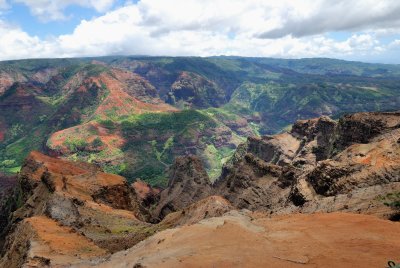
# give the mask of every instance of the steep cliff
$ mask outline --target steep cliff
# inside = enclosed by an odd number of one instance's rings
[[[259,138],[249,138],[246,143],[239,148],[233,159],[225,165],[222,176],[215,184],[216,191],[229,200],[236,206],[244,208],[269,210],[275,212],[302,211],[306,212],[319,211],[352,211],[373,214],[388,218],[394,217],[397,212],[380,201],[386,196],[400,191],[400,113],[361,113],[345,116],[336,121],[326,117],[308,120],[299,121],[294,124],[291,131],[273,136],[267,136]]]

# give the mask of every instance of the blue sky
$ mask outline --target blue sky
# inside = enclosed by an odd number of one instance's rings
[[[91,6],[87,7],[74,4],[69,5],[62,11],[68,19],[52,20],[48,21],[44,20],[39,16],[33,16],[29,6],[23,3],[14,3],[10,1],[9,8],[3,14],[2,18],[9,23],[18,26],[31,35],[37,36],[41,38],[45,38],[49,36],[58,36],[58,35],[71,33],[82,20],[89,20],[102,15],[105,12],[99,12]],[[119,0],[113,2],[111,8],[117,9],[125,4],[127,1]],[[131,1],[132,4],[135,1]]]
[[[138,1],[116,0],[0,0],[0,60],[51,57],[69,57],[119,55],[167,55],[171,56],[186,55],[199,56],[228,55],[276,57],[291,58],[314,57],[328,57],[369,62],[400,63],[400,0],[301,0],[245,0],[142,0]]]

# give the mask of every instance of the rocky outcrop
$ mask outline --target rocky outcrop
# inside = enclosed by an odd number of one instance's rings
[[[14,197],[14,201],[19,207],[13,212],[4,231],[5,243],[3,250],[2,267],[20,267],[19,263],[29,264],[39,262],[36,266],[41,267],[41,262],[49,263],[53,266],[61,265],[68,259],[65,257],[61,258],[58,254],[69,256],[71,254],[81,259],[103,256],[112,252],[128,248],[155,232],[159,227],[140,220],[146,217],[140,206],[139,199],[134,189],[130,187],[124,178],[116,175],[103,173],[99,168],[91,164],[75,162],[52,158],[37,152],[32,152],[26,160],[18,179],[18,189]],[[89,251],[81,253],[87,257],[80,258],[79,246],[70,251],[62,249],[66,244],[56,244],[64,238],[72,241],[69,243],[82,243],[82,247]],[[55,229],[42,230],[43,226],[48,226]],[[72,259],[67,263],[74,263]],[[87,252],[97,253],[92,255]]]
[[[235,208],[225,199],[219,196],[210,196],[192,204],[189,206],[177,212],[174,212],[167,215],[160,224],[161,225],[170,228],[185,225],[190,225],[199,222],[204,219],[215,217],[219,217],[230,211]]]
[[[99,167],[86,163],[68,161],[47,156],[33,151],[27,158],[18,177],[16,189],[10,199],[15,206],[7,208],[9,217],[4,217],[6,225],[2,226],[0,267],[66,267],[84,262],[95,263],[115,252],[129,248],[156,232],[169,228],[196,223],[207,218],[220,216],[234,208],[227,201],[219,196],[212,196],[202,201],[203,197],[210,196],[211,184],[205,171],[202,167],[200,160],[196,157],[178,158],[170,171],[171,181],[168,189],[162,192],[141,181],[137,181],[129,186],[123,177],[104,173]],[[158,204],[164,216],[171,212],[163,221],[157,224],[150,223],[153,219],[149,209]]]
[[[243,160],[234,165],[228,170],[226,170],[222,177],[218,180],[214,186],[216,192],[231,202],[235,206],[239,208],[256,209],[268,209],[274,204],[281,203],[280,199],[284,196],[284,192],[288,193],[288,190],[281,189],[279,185],[279,178],[283,172],[281,167],[267,162],[259,158],[252,154],[248,153],[243,158]]]
[[[341,210],[374,214],[386,218],[391,218],[396,212],[382,202],[376,202],[378,197],[400,192],[400,146],[398,142],[400,138],[400,113],[391,113],[361,113],[345,116],[337,121],[324,117],[316,119],[298,121],[293,126],[291,131],[273,136],[267,136],[259,138],[248,138],[247,142],[238,149],[231,161],[226,164],[221,177],[215,184],[216,191],[238,207],[256,210],[262,209],[276,213],[331,211]]]
[[[250,137],[247,142],[239,146],[233,157],[226,163],[219,179],[211,186],[200,161],[193,157],[179,158],[171,169],[169,185],[161,194],[157,209],[153,211],[153,216],[162,220],[169,213],[179,210],[204,197],[214,194],[224,197],[236,208],[267,211],[274,213],[345,211],[372,214],[385,218],[393,218],[398,212],[377,199],[381,196],[389,195],[400,191],[400,146],[398,142],[400,138],[400,113],[362,113],[346,116],[336,121],[326,117],[296,122],[290,132],[258,138]],[[366,132],[365,136],[356,133],[359,132]]]
[[[55,221],[47,217],[39,216],[35,216],[23,220],[17,226],[14,232],[8,238],[7,250],[0,262],[0,267],[67,267],[71,265],[75,265],[83,261],[106,256],[107,251],[97,246],[87,238],[76,233],[73,229],[62,226]]]
[[[200,159],[194,156],[190,156],[186,157],[178,157],[168,171],[169,177],[168,187],[161,192],[159,204],[153,212],[154,217],[162,219],[168,214],[182,209],[197,201],[210,195],[212,191],[212,188],[210,180],[204,168]]]

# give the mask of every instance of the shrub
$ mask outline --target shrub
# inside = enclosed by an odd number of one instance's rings
[[[67,148],[72,152],[74,152],[83,151],[88,145],[87,141],[86,141],[83,139],[67,139],[64,143]]]
[[[91,142],[91,146],[94,146],[92,147],[97,148],[103,146],[104,144],[100,138],[98,137],[97,137]]]

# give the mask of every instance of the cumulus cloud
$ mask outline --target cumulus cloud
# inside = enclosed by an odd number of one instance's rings
[[[62,20],[67,18],[63,12],[65,8],[71,5],[77,5],[85,7],[92,8],[99,12],[104,12],[108,10],[112,6],[116,0],[13,0],[13,2],[25,4],[31,11],[32,15],[36,16],[43,21]],[[6,0],[0,0],[1,2]]]
[[[45,40],[29,35],[20,29],[0,24],[0,35],[2,39],[0,46],[0,59],[35,57],[60,57],[143,54],[148,55],[196,55],[200,56],[223,55],[261,56],[293,58],[302,57],[350,57],[354,55],[373,55],[382,53],[395,45],[383,45],[378,37],[400,29],[395,27],[398,18],[394,15],[400,5],[397,1],[383,0],[374,3],[369,0],[338,1],[314,0],[293,1],[289,0],[274,1],[270,0],[168,0],[142,0],[137,3],[127,5],[90,20],[83,20],[72,33]],[[112,0],[96,1],[80,0],[81,5],[91,5],[99,10],[106,10],[113,2]],[[340,30],[350,33],[348,38],[339,42],[325,33]],[[34,3],[39,8],[39,3],[50,2],[47,0],[15,0]],[[75,1],[56,0],[51,2],[70,4]],[[62,11],[62,4],[57,10]]]
[[[0,47],[0,58],[3,60],[10,59],[27,58],[32,57],[36,52],[39,56],[44,46],[43,42],[39,38],[30,36],[26,33],[18,28],[13,27],[1,21],[0,22],[0,34],[1,38]]]
[[[307,14],[296,14],[296,12],[289,12],[287,16],[281,16],[282,22],[281,26],[274,29],[268,30],[258,36],[262,38],[278,38],[287,35],[291,35],[297,37],[319,34],[326,32],[338,31],[384,29],[397,28],[400,26],[400,1],[394,0],[383,0],[379,1],[371,0],[338,0],[334,1],[326,0],[315,0],[308,10]]]

